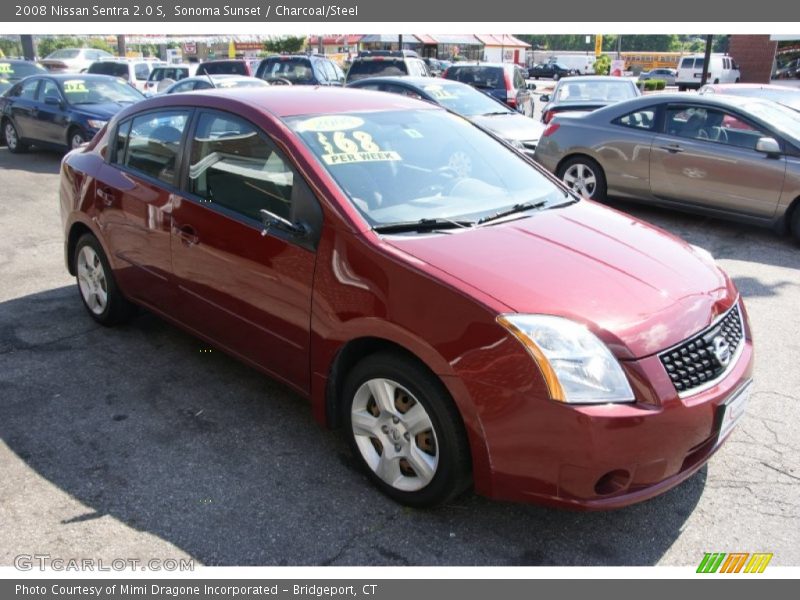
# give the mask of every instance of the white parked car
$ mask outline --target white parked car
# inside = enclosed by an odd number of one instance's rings
[[[685,56],[680,60],[677,72],[676,84],[681,92],[687,89],[699,89],[701,85],[704,66],[704,53]],[[739,83],[741,75],[738,64],[728,55],[716,53],[711,55],[707,83],[711,84],[730,83]]]
[[[144,93],[148,96],[163,92],[174,83],[181,80],[194,75],[197,69],[198,64],[163,64],[155,67],[150,74],[145,84]]]
[[[93,62],[106,59],[114,59],[113,55],[102,50],[91,48],[64,48],[53,52],[39,62],[49,71],[56,73],[78,73],[86,71]]]
[[[146,91],[146,84],[153,69],[159,66],[166,66],[166,63],[139,59],[111,59],[98,61],[91,64],[87,72],[93,74],[110,75],[121,79],[128,83],[143,93]]]

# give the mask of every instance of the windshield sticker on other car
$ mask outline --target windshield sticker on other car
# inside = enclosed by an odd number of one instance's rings
[[[321,156],[322,160],[329,165],[334,165],[359,162],[400,161],[401,157],[397,152],[382,150],[369,133],[360,130],[347,134],[342,131],[337,131],[330,137],[319,131],[316,137],[317,141],[326,153]]]
[[[350,130],[361,126],[365,123],[361,118],[345,115],[325,115],[314,117],[301,122],[298,127],[298,131],[305,132],[333,132]]]
[[[458,99],[456,95],[452,94],[446,90],[441,86],[428,86],[423,89],[428,93],[434,98],[438,100],[451,100]]]
[[[8,63],[0,62],[0,74],[12,74],[15,72],[14,71],[10,63]]]
[[[409,128],[406,128],[402,130],[411,138],[418,139],[423,138],[423,135],[418,130]]]
[[[68,80],[63,83],[64,92],[68,94],[71,93],[75,93],[88,92],[88,88],[86,87],[85,80]]]

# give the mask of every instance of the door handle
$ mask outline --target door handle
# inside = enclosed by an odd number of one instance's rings
[[[96,195],[103,201],[104,205],[109,207],[113,205],[114,201],[114,196],[110,188],[97,188]]]
[[[684,151],[683,147],[678,144],[668,144],[670,145],[665,145],[659,146],[663,149],[666,150],[671,153],[679,153]]]
[[[181,240],[181,243],[187,247],[195,245],[199,243],[199,238],[194,228],[190,225],[183,225],[181,226],[175,226],[176,233]]]

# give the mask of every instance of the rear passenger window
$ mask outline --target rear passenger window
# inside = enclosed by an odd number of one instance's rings
[[[138,116],[133,119],[124,164],[129,168],[170,185],[176,185],[176,171],[182,136],[188,120],[189,113],[185,111],[166,111]]]
[[[294,173],[267,137],[250,124],[233,116],[205,113],[199,119],[192,143],[189,171],[189,191],[210,203],[226,208],[250,219],[261,222],[260,210],[265,209],[287,219],[291,219],[291,202]]]
[[[150,72],[147,64],[141,63],[135,64],[135,78],[138,80],[147,80]]]
[[[116,139],[114,147],[114,152],[112,156],[112,162],[119,164],[124,164],[126,144],[130,133],[131,121],[128,120],[118,126],[116,134]]]
[[[618,118],[614,122],[615,124],[636,129],[649,130],[653,130],[655,126],[655,109],[646,109],[626,114]]]

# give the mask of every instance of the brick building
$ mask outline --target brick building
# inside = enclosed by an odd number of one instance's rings
[[[741,74],[741,81],[747,83],[770,83],[778,42],[772,40],[770,35],[730,35],[728,52],[740,66]]]

